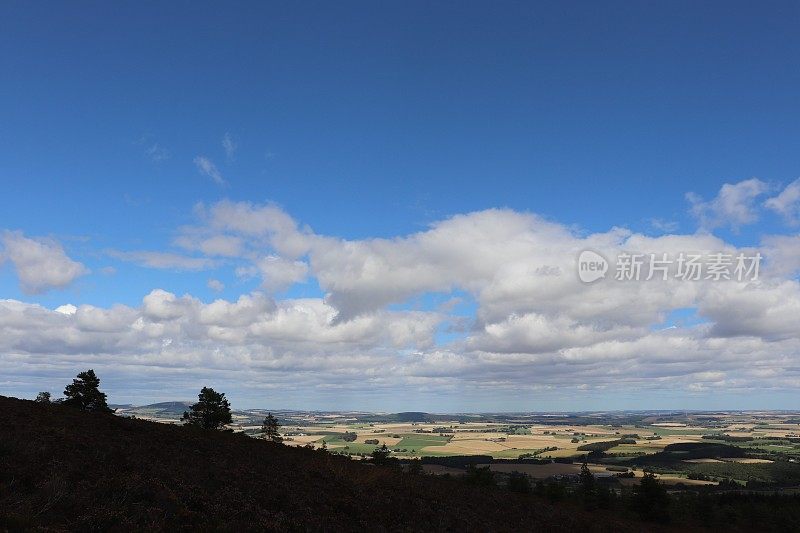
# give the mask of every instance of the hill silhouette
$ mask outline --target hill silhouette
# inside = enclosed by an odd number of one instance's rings
[[[395,468],[367,465],[320,451],[282,446],[238,434],[200,430],[118,417],[110,414],[88,413],[59,405],[46,405],[0,396],[0,529],[96,530],[255,529],[288,530],[362,530],[373,531],[445,529],[520,531],[541,530],[634,531],[643,526],[619,520],[608,514],[588,513],[569,505],[555,506],[533,496],[511,493],[501,488],[472,486],[460,480],[402,473]]]
[[[139,407],[144,408],[157,409],[168,410],[177,412],[181,412],[187,409],[191,406],[193,402],[185,401],[171,401],[169,402],[163,402],[145,405]]]

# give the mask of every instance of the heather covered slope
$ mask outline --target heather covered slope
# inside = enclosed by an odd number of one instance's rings
[[[476,488],[461,481],[403,474],[393,469],[362,464],[311,450],[289,448],[235,434],[203,431],[122,418],[106,414],[90,414],[59,406],[47,406],[0,396],[0,529],[43,528],[53,530],[76,529],[190,529],[410,530],[433,529],[498,530],[635,530],[639,528],[604,514],[588,514],[566,505],[555,507],[535,497],[514,494],[499,488]]]

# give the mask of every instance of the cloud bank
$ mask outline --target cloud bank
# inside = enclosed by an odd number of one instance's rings
[[[252,397],[287,384],[315,397],[336,391],[362,398],[380,394],[449,397],[456,404],[478,397],[515,398],[519,407],[533,408],[524,398],[591,391],[640,394],[644,391],[666,391],[671,394],[712,394],[716,392],[791,391],[800,385],[800,285],[794,276],[800,267],[797,236],[766,236],[759,248],[766,257],[758,280],[660,280],[620,282],[610,278],[584,285],[576,275],[576,257],[588,248],[611,258],[623,253],[751,253],[705,231],[652,237],[618,228],[590,235],[530,213],[492,209],[448,217],[419,232],[392,238],[349,240],[317,233],[275,205],[225,201],[195,207],[196,223],[178,229],[174,244],[199,255],[199,261],[230,261],[239,276],[260,278],[260,288],[231,300],[220,299],[205,303],[195,296],[156,289],[143,296],[140,306],[62,306],[55,310],[13,300],[0,301],[0,363],[14,376],[58,376],[88,364],[113,375],[132,374],[157,389],[163,381],[173,387],[215,378],[230,380]],[[28,257],[56,256],[61,277],[47,277],[48,269],[22,269],[21,282],[31,288],[67,283],[84,272],[58,248],[6,232],[5,245],[16,266],[41,263]],[[725,185],[716,199],[692,205],[697,212],[735,226],[753,221],[756,197],[767,192],[762,183]],[[307,298],[279,297],[280,291],[313,279],[324,295]],[[174,266],[172,258],[157,265],[140,253],[128,257],[152,266]],[[20,242],[40,251],[25,255],[15,248]],[[221,291],[225,285],[214,278],[208,286]]]

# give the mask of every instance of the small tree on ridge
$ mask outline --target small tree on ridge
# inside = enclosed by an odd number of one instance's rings
[[[181,419],[186,423],[184,424],[212,430],[221,428],[232,421],[230,405],[224,393],[218,393],[211,388],[207,387],[203,387],[198,397],[199,401],[190,407],[190,411],[185,411]]]
[[[275,417],[270,412],[264,420],[262,427],[262,435],[264,439],[277,443],[281,443],[283,440],[279,432],[280,425]]]
[[[65,388],[64,392],[65,398],[62,404],[88,411],[113,413],[113,410],[108,407],[106,400],[106,394],[99,390],[100,381],[93,370],[89,370],[79,373],[72,383]]]
[[[51,402],[51,396],[50,392],[43,391],[38,393],[35,402],[43,404],[50,404]]]

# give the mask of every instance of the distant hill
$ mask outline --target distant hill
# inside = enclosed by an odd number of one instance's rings
[[[436,422],[440,420],[455,421],[463,422],[476,420],[481,417],[468,417],[461,415],[440,415],[421,412],[402,412],[391,414],[360,414],[355,418],[361,422],[388,422],[407,423],[412,422],[429,423]]]
[[[156,410],[162,413],[172,413],[180,415],[191,407],[192,402],[182,401],[171,401],[169,402],[161,402],[137,407],[138,410]]]
[[[232,433],[210,432],[103,414],[84,413],[67,407],[0,397],[0,531],[25,529],[68,530],[257,530],[404,531],[427,530],[502,531],[633,531],[642,529],[606,513],[588,513],[567,504],[556,506],[533,496],[512,493],[500,488],[471,486],[461,480],[407,474],[392,468],[364,464],[320,451],[278,445]]]
[[[426,413],[422,412],[400,412],[402,413],[388,414],[362,414],[356,418],[360,421],[375,421],[398,422],[424,422],[431,421],[432,417]]]
[[[421,412],[403,412],[395,414],[395,417],[398,422],[423,422],[427,421],[429,417],[427,413]]]

